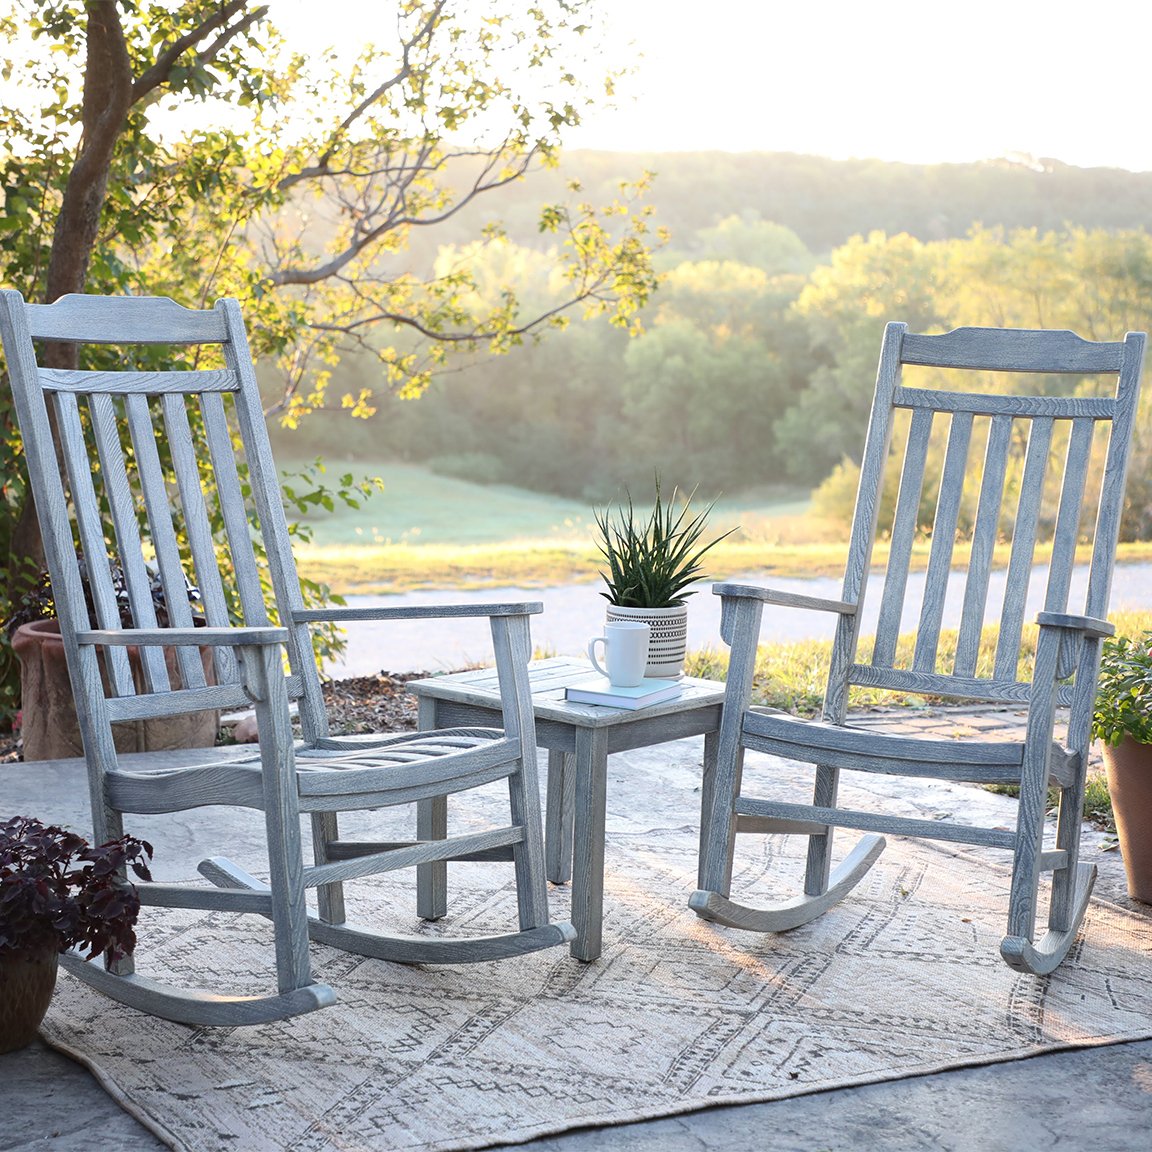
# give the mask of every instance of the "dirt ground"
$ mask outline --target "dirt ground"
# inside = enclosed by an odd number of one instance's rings
[[[334,735],[411,730],[416,728],[416,700],[403,688],[406,681],[430,676],[425,672],[403,673],[382,672],[375,675],[329,681],[323,686],[331,730]],[[22,761],[21,746],[18,729],[15,733],[0,733],[0,764]]]

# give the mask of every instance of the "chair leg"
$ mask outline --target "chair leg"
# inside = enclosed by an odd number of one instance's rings
[[[1076,875],[1079,863],[1080,834],[1083,815],[1085,786],[1084,773],[1079,773],[1073,784],[1061,789],[1057,821],[1056,848],[1066,852],[1067,866],[1056,870],[1053,875],[1048,925],[1050,930],[1065,931],[1078,927],[1079,920],[1075,915],[1077,896]]]
[[[447,862],[440,861],[417,866],[417,915],[426,920],[437,920],[447,915]],[[447,838],[448,800],[445,795],[417,801],[417,837],[418,841],[441,840]]]
[[[328,845],[339,840],[340,836],[337,812],[318,812],[311,815],[314,860],[318,866],[330,862]],[[317,886],[317,899],[319,919],[329,923],[338,924],[345,922],[346,917],[343,884],[338,882]]]
[[[554,884],[566,884],[571,878],[572,865],[575,777],[574,756],[565,752],[549,750],[548,755],[548,769],[545,846],[547,879]]]
[[[756,639],[760,633],[763,604],[756,599],[732,601],[726,598],[722,602],[721,635],[731,647],[719,733],[716,740],[715,765],[711,765],[711,749],[702,788],[702,822],[698,871],[699,897],[714,894],[726,899],[730,891],[736,824],[736,802],[741,792],[744,751],[741,741],[744,711],[750,704],[753,689],[757,648]],[[707,823],[703,822],[704,808],[708,809]]]
[[[1078,858],[1084,787],[1082,775],[1075,783],[1061,790],[1056,842],[1056,847],[1066,852],[1066,865],[1053,872],[1047,931],[1039,941],[1033,942],[1034,926],[1010,921],[1008,934],[1001,943],[1001,954],[1006,963],[1015,970],[1036,975],[1048,974],[1061,963],[1075,942],[1094,886],[1097,870],[1095,865],[1080,863]]]
[[[833,829],[829,826],[824,833],[809,835],[804,892],[811,897],[821,896],[828,891],[830,878]],[[835,808],[839,781],[839,770],[819,764],[816,768],[813,795],[813,806]]]
[[[260,749],[275,948],[280,992],[285,993],[312,984],[308,947],[308,916],[305,897],[303,852],[293,739],[280,647],[271,645],[242,653],[246,685],[254,699],[258,729],[261,734]]]
[[[545,860],[539,792],[535,772],[526,773],[522,763],[521,769],[508,777],[509,798],[512,824],[523,829],[523,840],[513,846],[513,857],[516,882],[520,927],[522,931],[546,926],[549,920]]]
[[[1063,866],[1054,875],[1047,933],[1035,943],[1036,920],[1055,708],[1051,691],[1034,695],[1026,733],[1007,931],[1000,948],[1003,959],[1013,969],[1040,975],[1053,971],[1073,945],[1095,880],[1096,867],[1078,862],[1078,841],[1083,797],[1087,732],[1069,733],[1082,752],[1076,780],[1062,789],[1056,845],[1067,853]],[[1042,627],[1034,662],[1033,685],[1055,684],[1061,640]]]
[[[736,833],[735,799],[740,795],[745,750],[740,746],[726,745],[722,732],[715,766],[711,772],[711,783],[706,779],[702,785],[702,820],[705,806],[709,814],[708,823],[701,828],[698,882],[701,890],[726,897],[730,894]]]

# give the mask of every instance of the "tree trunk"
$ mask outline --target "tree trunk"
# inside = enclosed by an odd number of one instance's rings
[[[117,5],[88,0],[85,74],[82,113],[83,130],[76,159],[68,178],[54,232],[47,273],[46,304],[64,294],[84,290],[91,255],[97,240],[113,155],[133,100],[133,75]],[[63,368],[75,365],[76,349],[70,345],[50,346],[57,354],[45,363]],[[54,363],[57,358],[71,363]]]
[[[133,74],[116,3],[88,0],[85,74],[82,114],[83,130],[76,158],[66,184],[54,231],[47,272],[44,303],[50,303],[65,294],[84,292],[92,253],[97,241],[114,150],[123,129],[133,100]],[[44,564],[44,548],[30,488],[27,499],[20,511],[10,540],[8,602],[14,604],[33,587]],[[78,365],[78,350],[74,344],[48,344],[43,355],[46,368],[75,369]]]

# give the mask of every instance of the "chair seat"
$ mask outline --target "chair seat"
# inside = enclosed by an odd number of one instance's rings
[[[302,770],[344,771],[361,767],[372,767],[387,763],[403,763],[431,757],[438,757],[492,745],[507,738],[504,730],[495,728],[464,727],[442,729],[429,732],[405,732],[389,734],[355,734],[325,738],[312,745],[298,745],[296,749],[297,766]]]
[[[746,747],[792,759],[850,770],[878,772],[973,783],[1019,784],[1025,747],[1021,741],[952,740],[883,732],[819,720],[806,720],[783,713],[748,711],[744,713],[742,742]],[[1051,743],[1050,774],[1055,781],[1064,782],[1075,759],[1058,744]]]

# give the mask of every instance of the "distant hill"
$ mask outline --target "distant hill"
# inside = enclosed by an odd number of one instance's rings
[[[589,200],[602,204],[617,195],[619,182],[649,169],[657,174],[650,200],[656,206],[658,222],[671,228],[676,243],[730,215],[750,212],[793,229],[815,255],[825,254],[855,234],[872,231],[907,232],[927,241],[965,235],[973,223],[1056,230],[1071,226],[1123,229],[1152,227],[1152,173],[1135,173],[1119,169],[1079,168],[1050,159],[1023,161],[998,160],[966,164],[917,165],[873,160],[838,160],[788,153],[631,153],[572,151],[564,153],[558,170],[537,173],[491,202],[488,209],[504,219],[513,238],[524,244],[539,244],[535,212],[545,199],[562,197],[564,182],[578,177]],[[454,239],[474,238],[476,214],[459,219]],[[444,231],[437,231],[440,243],[449,238]]]

